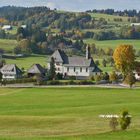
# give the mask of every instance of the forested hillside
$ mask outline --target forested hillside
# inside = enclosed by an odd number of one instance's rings
[[[135,22],[139,22],[139,12],[135,11],[115,11],[111,9],[103,10],[97,10],[82,12],[67,12],[63,11],[51,10],[46,7],[28,7],[30,8],[22,7],[13,7],[9,6],[5,7],[0,7],[0,39],[12,39],[17,40],[17,44],[12,51],[15,54],[21,54],[19,53],[28,54],[32,53],[37,54],[51,54],[54,50],[59,48],[68,51],[69,54],[80,54],[80,55],[85,53],[85,47],[87,42],[89,42],[85,40],[95,40],[99,41],[106,40],[131,39],[140,39],[140,26],[131,26],[131,23]],[[105,51],[102,50],[102,48],[97,48],[95,43],[90,43],[93,53],[100,55],[101,54],[105,54]],[[6,25],[9,25],[13,28],[9,30],[3,30],[2,27]],[[22,25],[26,25],[26,28],[23,28]],[[3,52],[8,50],[4,49]],[[113,51],[109,48],[110,52]],[[3,49],[3,47],[0,48]]]

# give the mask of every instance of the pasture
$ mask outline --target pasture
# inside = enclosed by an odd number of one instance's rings
[[[5,59],[6,61],[6,63],[11,64],[16,64],[19,68],[23,68],[28,69],[30,66],[31,68],[31,65],[35,64],[39,64],[43,66],[47,67],[47,62],[48,56],[44,55],[34,55],[36,54],[32,55],[28,57],[23,58],[11,59]]]
[[[89,43],[90,44],[95,43],[97,47],[104,48],[105,49],[106,48],[110,48],[114,49],[119,45],[124,44],[128,44],[133,45],[136,50],[139,50],[140,48],[140,40],[112,40],[102,41],[98,41],[91,39],[85,39],[84,41],[85,43]]]
[[[107,21],[114,22],[114,18],[121,18],[122,20],[123,21],[119,23],[128,23],[128,17],[127,16],[123,16],[111,15],[106,14],[94,13],[89,13],[91,16],[97,20],[100,20],[98,19],[103,18],[107,20]],[[118,23],[118,22],[117,21],[117,23]]]
[[[13,50],[16,46],[17,45],[17,41],[15,40],[1,39],[0,40],[0,48],[7,52],[10,52],[8,51],[13,52]]]
[[[53,140],[113,140],[123,139],[132,140],[140,140],[139,130],[140,132],[140,93],[139,89],[119,89],[85,88],[80,88],[27,88],[19,88],[14,89],[4,88],[0,88],[0,140],[46,140],[44,139]],[[109,125],[109,120],[99,118],[99,114],[119,114],[122,109],[128,109],[133,117],[131,127],[126,131],[122,132],[118,126],[117,132],[111,132]]]

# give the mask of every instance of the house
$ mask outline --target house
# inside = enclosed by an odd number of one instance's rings
[[[10,25],[4,25],[2,28],[2,30],[11,30],[12,28],[12,26]]]
[[[25,29],[27,28],[27,25],[21,25],[22,28]]]
[[[131,23],[131,26],[140,26],[140,23]]]
[[[7,64],[3,66],[0,71],[1,71],[2,75],[2,79],[5,80],[13,80],[17,79],[22,78],[22,71],[14,64]]]
[[[36,75],[45,76],[46,74],[46,69],[44,68],[39,64],[33,64],[27,72],[29,77],[32,77]]]
[[[66,55],[64,51],[60,50],[56,50],[51,57],[52,58],[53,56],[55,63],[56,73],[58,73],[62,74],[66,77],[72,76],[76,76],[77,79],[87,79],[94,75],[99,74],[102,72],[94,62],[94,61],[90,54],[90,48],[88,45],[86,48],[86,57],[81,57],[77,56],[69,57]],[[50,69],[50,64],[51,58],[48,63],[48,69]]]
[[[136,80],[140,80],[140,63],[138,61],[136,68],[136,70],[134,72]]]

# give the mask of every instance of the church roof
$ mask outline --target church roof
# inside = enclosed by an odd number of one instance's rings
[[[64,52],[64,51],[58,49],[58,50],[55,51],[52,56],[54,58],[55,62],[57,62],[66,63],[67,59],[67,56]]]
[[[87,59],[84,57],[68,57],[68,59],[67,63],[63,64],[66,66],[79,66],[92,67],[93,66],[94,68],[95,64],[92,58],[88,59]]]
[[[62,65],[69,67],[67,66],[78,67],[76,66],[83,67],[94,67],[94,71],[92,72],[101,72],[101,71],[98,67],[94,62],[93,58],[86,59],[88,58],[84,57],[81,57],[77,56],[69,57],[66,55],[64,51],[60,50],[57,50],[53,53],[52,57],[54,58],[55,62],[60,62],[64,64]]]

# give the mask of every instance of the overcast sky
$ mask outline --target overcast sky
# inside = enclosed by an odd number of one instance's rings
[[[19,6],[24,6],[28,7],[33,6],[47,6],[51,8],[52,9],[56,8],[61,10],[74,11],[83,11],[93,9],[101,9],[112,8],[118,10],[129,9],[133,9],[140,10],[140,0],[0,0],[0,6],[14,5]]]

